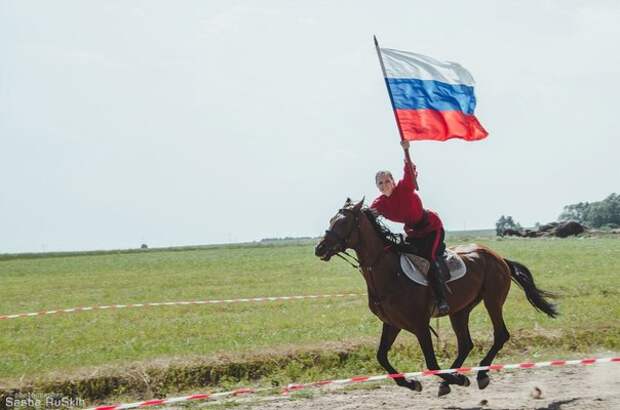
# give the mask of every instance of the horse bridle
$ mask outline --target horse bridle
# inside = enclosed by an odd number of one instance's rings
[[[330,228],[325,231],[325,236],[328,237],[330,236],[336,238],[336,244],[342,249],[336,253],[342,252],[347,249],[348,246],[347,243],[354,231],[354,230],[359,229],[359,216],[353,210],[346,208],[341,208],[338,212],[338,214],[349,214],[353,215],[354,219],[353,225],[348,233],[343,237],[342,237]]]
[[[342,237],[334,231],[328,228],[325,232],[326,237],[332,236],[336,239],[336,243],[341,249],[337,252],[335,246],[331,249],[335,256],[339,257],[356,269],[362,271],[362,269],[372,270],[382,257],[385,252],[390,247],[384,248],[384,252],[381,252],[373,263],[367,266],[363,266],[358,258],[350,254],[346,251],[349,246],[347,243],[354,231],[360,229],[359,218],[358,214],[350,208],[341,208],[337,213],[343,215],[347,213],[352,214],[354,218],[354,222],[349,232],[343,237]],[[361,239],[361,234],[357,236]],[[351,261],[351,259],[355,261],[355,263]]]
[[[355,268],[360,269],[359,260],[354,256],[350,254],[345,250],[349,247],[347,243],[355,230],[359,228],[359,217],[356,212],[348,208],[341,208],[337,214],[342,214],[344,215],[348,213],[354,216],[354,222],[349,232],[343,237],[341,236],[331,229],[327,229],[325,232],[325,237],[331,237],[335,239],[336,243],[330,250],[333,252],[333,255],[338,256]],[[346,258],[343,254],[357,263],[357,265],[350,260]],[[341,249],[337,251],[337,247]]]

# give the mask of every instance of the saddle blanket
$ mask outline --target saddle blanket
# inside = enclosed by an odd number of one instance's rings
[[[426,277],[430,263],[425,259],[415,255],[407,254],[401,254],[400,259],[401,269],[406,276],[413,281],[424,286],[428,286],[428,281]],[[449,282],[462,278],[466,273],[466,265],[456,252],[452,250],[446,249],[447,259],[446,261],[450,271],[450,278],[445,282]]]

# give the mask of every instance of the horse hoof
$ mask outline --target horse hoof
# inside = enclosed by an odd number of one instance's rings
[[[478,386],[480,390],[484,389],[485,388],[489,385],[490,381],[490,380],[489,376],[485,376],[481,378],[478,378],[477,380]]]
[[[396,383],[400,386],[404,387],[417,392],[421,392],[422,390],[422,384],[417,380],[413,379],[409,380],[402,379]]]
[[[410,388],[415,391],[417,392],[421,392],[422,390],[422,385],[419,381],[415,380],[411,380],[410,383],[411,387]]]
[[[438,394],[438,398],[439,397],[443,396],[451,392],[451,389],[447,382],[441,382],[439,386]]]
[[[465,376],[462,376],[463,379],[462,382],[461,386],[466,387],[470,386],[471,383],[470,382],[469,378]]]

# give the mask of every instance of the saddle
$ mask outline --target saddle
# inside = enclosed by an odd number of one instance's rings
[[[430,262],[424,258],[413,254],[405,253],[400,254],[400,263],[403,273],[412,281],[424,286],[428,286],[427,276],[430,266]],[[451,275],[446,281],[446,283],[459,279],[466,274],[466,265],[455,251],[447,249],[444,256]]]

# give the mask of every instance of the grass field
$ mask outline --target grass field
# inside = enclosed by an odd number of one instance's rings
[[[115,377],[115,385],[98,391],[91,384],[81,389],[90,389],[87,397],[102,398],[107,394],[132,394],[131,382],[121,380],[136,367],[161,382],[143,394],[164,394],[208,383],[224,387],[241,383],[275,384],[383,372],[373,358],[381,323],[369,312],[364,297],[335,299],[204,306],[177,306],[88,312],[0,321],[0,389],[32,387],[43,389],[57,388],[69,380],[75,389],[76,381],[102,374]],[[0,314],[7,314],[92,305],[347,292],[366,292],[361,275],[338,259],[326,264],[314,257],[311,243],[281,246],[234,246],[80,254],[0,256]],[[554,320],[536,312],[527,302],[520,288],[513,286],[504,312],[512,338],[497,360],[555,358],[620,350],[620,239],[608,238],[540,239],[499,239],[485,237],[474,240],[500,252],[503,256],[526,264],[532,271],[539,287],[558,292],[561,316]],[[420,351],[412,336],[402,334],[392,357],[397,369],[412,371],[423,367]],[[477,345],[467,364],[476,363],[488,348],[492,332],[484,307],[477,307],[472,316],[472,335]],[[439,357],[445,362],[455,354],[448,320],[441,319]],[[449,235],[452,244],[473,238]]]

